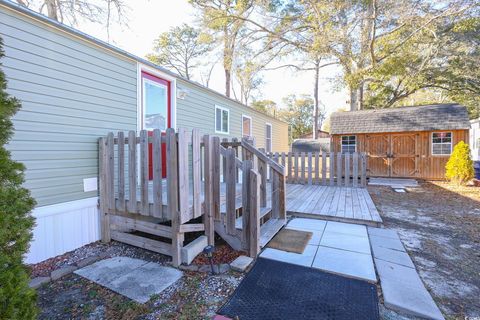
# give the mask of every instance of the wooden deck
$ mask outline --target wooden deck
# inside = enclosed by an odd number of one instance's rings
[[[294,184],[287,184],[286,201],[287,212],[289,215],[314,218],[320,219],[378,226],[382,224],[383,222],[366,188],[359,188],[335,186],[310,185]],[[236,210],[242,207],[242,200],[241,183],[236,183]],[[225,214],[225,183],[220,183],[220,198],[221,212]],[[165,207],[167,197],[166,192],[166,188],[163,188],[164,192],[162,197]],[[151,183],[149,185],[149,199],[153,199]],[[271,207],[271,201],[270,196],[267,196],[267,209]],[[201,194],[201,198],[203,203],[204,196],[202,187]],[[189,200],[189,205],[192,206],[192,198],[190,195]],[[137,190],[137,198],[140,198],[140,190]],[[271,186],[269,182],[266,189],[271,190]]]
[[[336,221],[378,226],[382,224],[382,220],[366,188],[357,188],[333,186],[287,184],[287,214],[296,216]]]

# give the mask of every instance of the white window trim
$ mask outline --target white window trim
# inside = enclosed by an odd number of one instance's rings
[[[253,136],[252,129],[253,131],[253,121],[252,117],[248,116],[249,115],[242,114],[242,118],[241,129],[242,138],[244,137],[243,126],[243,122],[244,118],[246,118],[250,120],[250,135]]]
[[[431,156],[436,157],[448,157],[452,154],[453,150],[453,145],[454,133],[451,131],[439,131],[435,132],[431,132],[430,137],[430,152]],[[433,134],[435,133],[450,133],[451,135],[450,149],[450,153],[446,154],[434,154],[433,151],[433,144],[434,146],[433,139]]]
[[[355,148],[354,152],[357,152],[357,135],[341,135],[340,138],[341,153],[344,153],[343,148],[343,143],[342,138],[344,137],[348,137],[352,136],[355,137],[355,142],[354,146]],[[347,146],[351,146],[353,145],[349,145]]]
[[[172,76],[160,71],[145,64],[137,63],[137,133],[143,128],[144,115],[143,117],[143,101],[142,92],[143,88],[141,72],[143,71],[147,72],[152,75],[168,81],[170,81],[171,91],[171,124],[172,128],[177,129],[177,106],[176,99],[177,83],[176,78]]]
[[[228,108],[217,105],[215,105],[215,110],[214,123],[215,133],[227,135],[229,135],[230,129],[230,111]],[[222,111],[223,114],[223,111],[227,111],[228,117],[228,129],[225,133],[225,131],[218,131],[216,126],[217,120],[217,109],[223,110]],[[221,123],[223,123],[223,118],[222,121]]]
[[[273,152],[273,127],[271,123],[265,123],[265,150],[270,150],[270,152]],[[267,148],[267,137],[266,130],[267,126],[270,126],[270,130],[271,134],[270,139],[270,148]]]

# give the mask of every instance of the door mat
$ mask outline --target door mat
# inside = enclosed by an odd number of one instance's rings
[[[375,285],[363,281],[347,278],[310,268],[262,258],[258,258],[253,268],[245,277],[227,302],[221,308],[217,313],[232,318],[237,317],[241,320],[246,319],[295,319],[379,320],[378,299]]]
[[[310,232],[288,229],[283,228],[280,232],[278,232],[275,236],[267,245],[268,248],[271,248],[289,252],[299,253],[299,254],[303,253],[306,246],[312,237],[312,233]]]

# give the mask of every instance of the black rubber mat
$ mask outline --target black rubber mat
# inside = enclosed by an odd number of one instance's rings
[[[378,302],[376,286],[366,282],[347,278],[327,273],[314,269],[262,258],[258,258],[254,266],[237,288],[226,304],[221,307],[218,313],[231,318],[237,317],[241,320],[252,319],[297,319],[368,320],[379,320]]]

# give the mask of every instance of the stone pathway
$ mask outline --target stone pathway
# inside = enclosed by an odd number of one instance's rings
[[[384,299],[385,306],[390,309],[429,319],[444,319],[442,314],[423,284],[418,274],[397,233],[390,229],[370,228],[369,226],[368,231],[373,252],[376,268],[379,276]]]
[[[152,295],[161,293],[165,289],[174,283],[182,277],[182,272],[176,269],[162,266],[156,263],[127,257],[116,257],[99,261],[91,265],[75,271],[75,273],[89,280],[99,284],[140,303],[144,303],[148,301]]]
[[[312,238],[302,254],[283,251],[277,249],[267,248],[260,254],[261,257],[315,268],[342,275],[371,282],[376,282],[377,280],[371,253],[367,230],[365,226],[312,219],[296,218],[289,222],[286,228],[312,232],[313,234]]]

